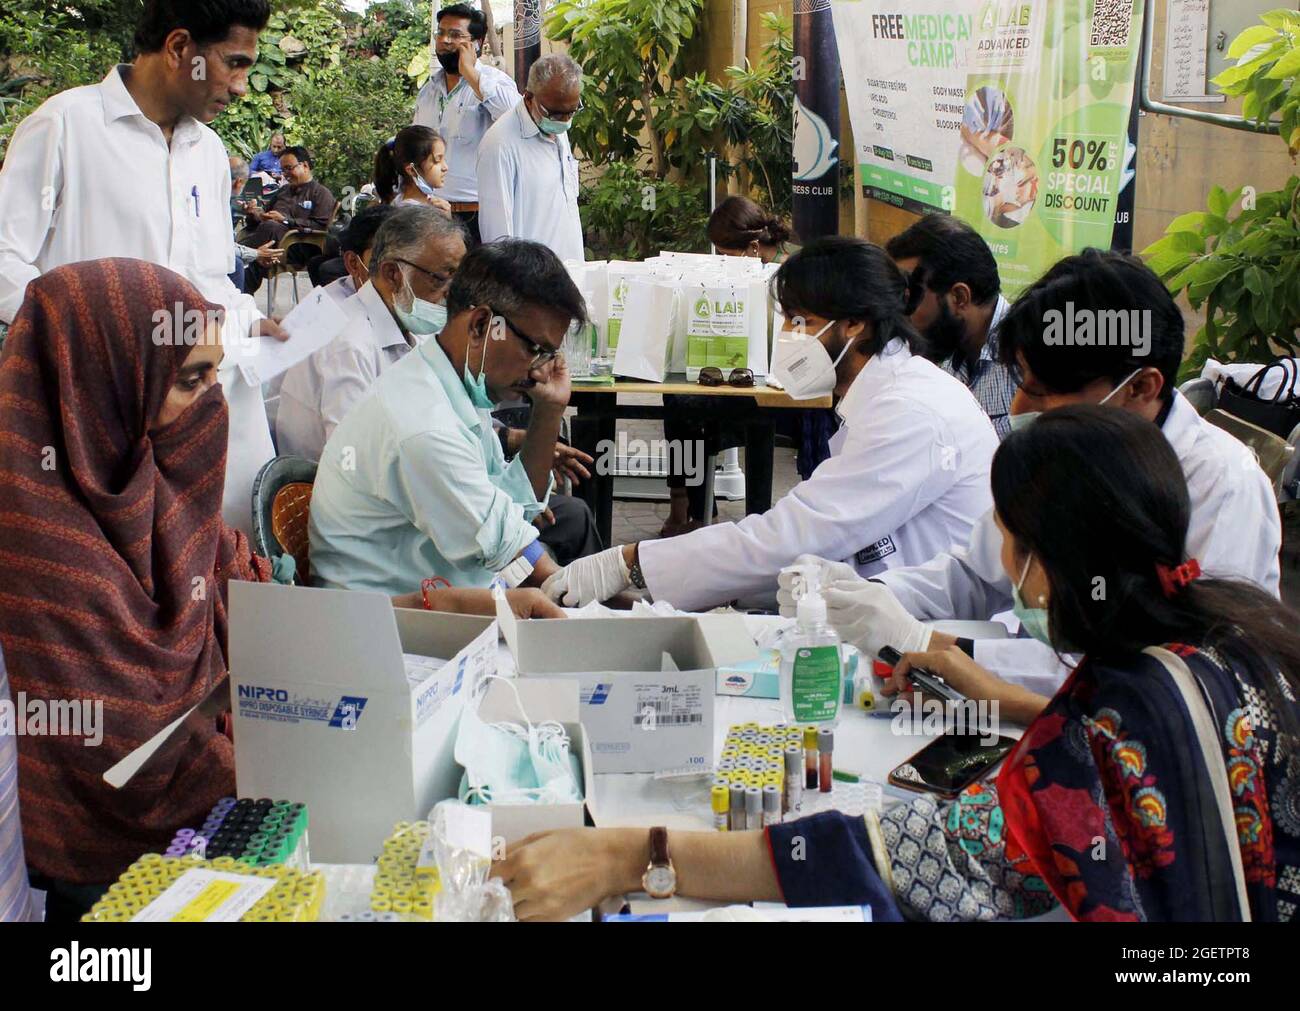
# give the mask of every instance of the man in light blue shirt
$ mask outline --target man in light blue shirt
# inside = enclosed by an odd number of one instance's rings
[[[477,163],[479,144],[490,126],[521,100],[514,81],[503,71],[478,61],[486,31],[485,14],[468,4],[458,3],[440,10],[430,78],[419,93],[413,124],[435,129],[444,139],[449,170],[444,185],[434,193],[451,204],[453,215],[465,224],[475,243],[479,242],[479,202]]]
[[[524,583],[537,586],[557,568],[540,547],[533,520],[545,510],[550,495],[556,442],[571,390],[568,369],[559,353],[570,325],[586,319],[586,306],[561,261],[536,242],[507,241],[478,247],[464,258],[447,295],[448,320],[443,330],[386,371],[334,431],[323,452],[313,494],[310,527],[311,564],[314,580],[325,587],[376,590],[391,594],[417,590],[426,579],[439,577],[457,588],[483,588],[521,555],[534,567]],[[524,396],[532,403],[531,421],[518,455],[508,466],[489,414],[495,403]]]
[[[489,242],[505,237],[523,238],[544,244],[563,260],[584,260],[584,244],[578,205],[579,170],[566,135],[577,112],[581,111],[582,70],[576,62],[563,54],[551,54],[536,61],[531,67],[523,100],[488,131],[479,148],[478,175],[480,202],[479,223],[482,241]]]

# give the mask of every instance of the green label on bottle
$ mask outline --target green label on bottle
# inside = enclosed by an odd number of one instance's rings
[[[837,716],[842,688],[839,649],[832,645],[797,649],[793,663],[791,693],[795,722],[823,722]]]

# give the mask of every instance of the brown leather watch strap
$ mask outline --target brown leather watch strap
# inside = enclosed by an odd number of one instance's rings
[[[649,835],[650,849],[650,866],[666,866],[670,864],[668,840],[668,833],[666,827],[661,826],[652,828]]]

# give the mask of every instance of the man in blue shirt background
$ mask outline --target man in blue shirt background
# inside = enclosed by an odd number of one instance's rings
[[[280,159],[287,147],[284,135],[280,133],[272,134],[268,149],[257,154],[253,159],[250,166],[250,171],[255,174],[261,172],[266,173],[278,180],[282,177]]]

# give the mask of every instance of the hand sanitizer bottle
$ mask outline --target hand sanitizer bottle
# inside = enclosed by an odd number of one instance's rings
[[[833,727],[839,717],[843,688],[843,653],[840,637],[826,624],[826,605],[820,591],[818,575],[814,572],[801,573],[802,597],[797,589],[796,626],[788,631],[781,641],[780,686],[783,714],[787,723]]]

